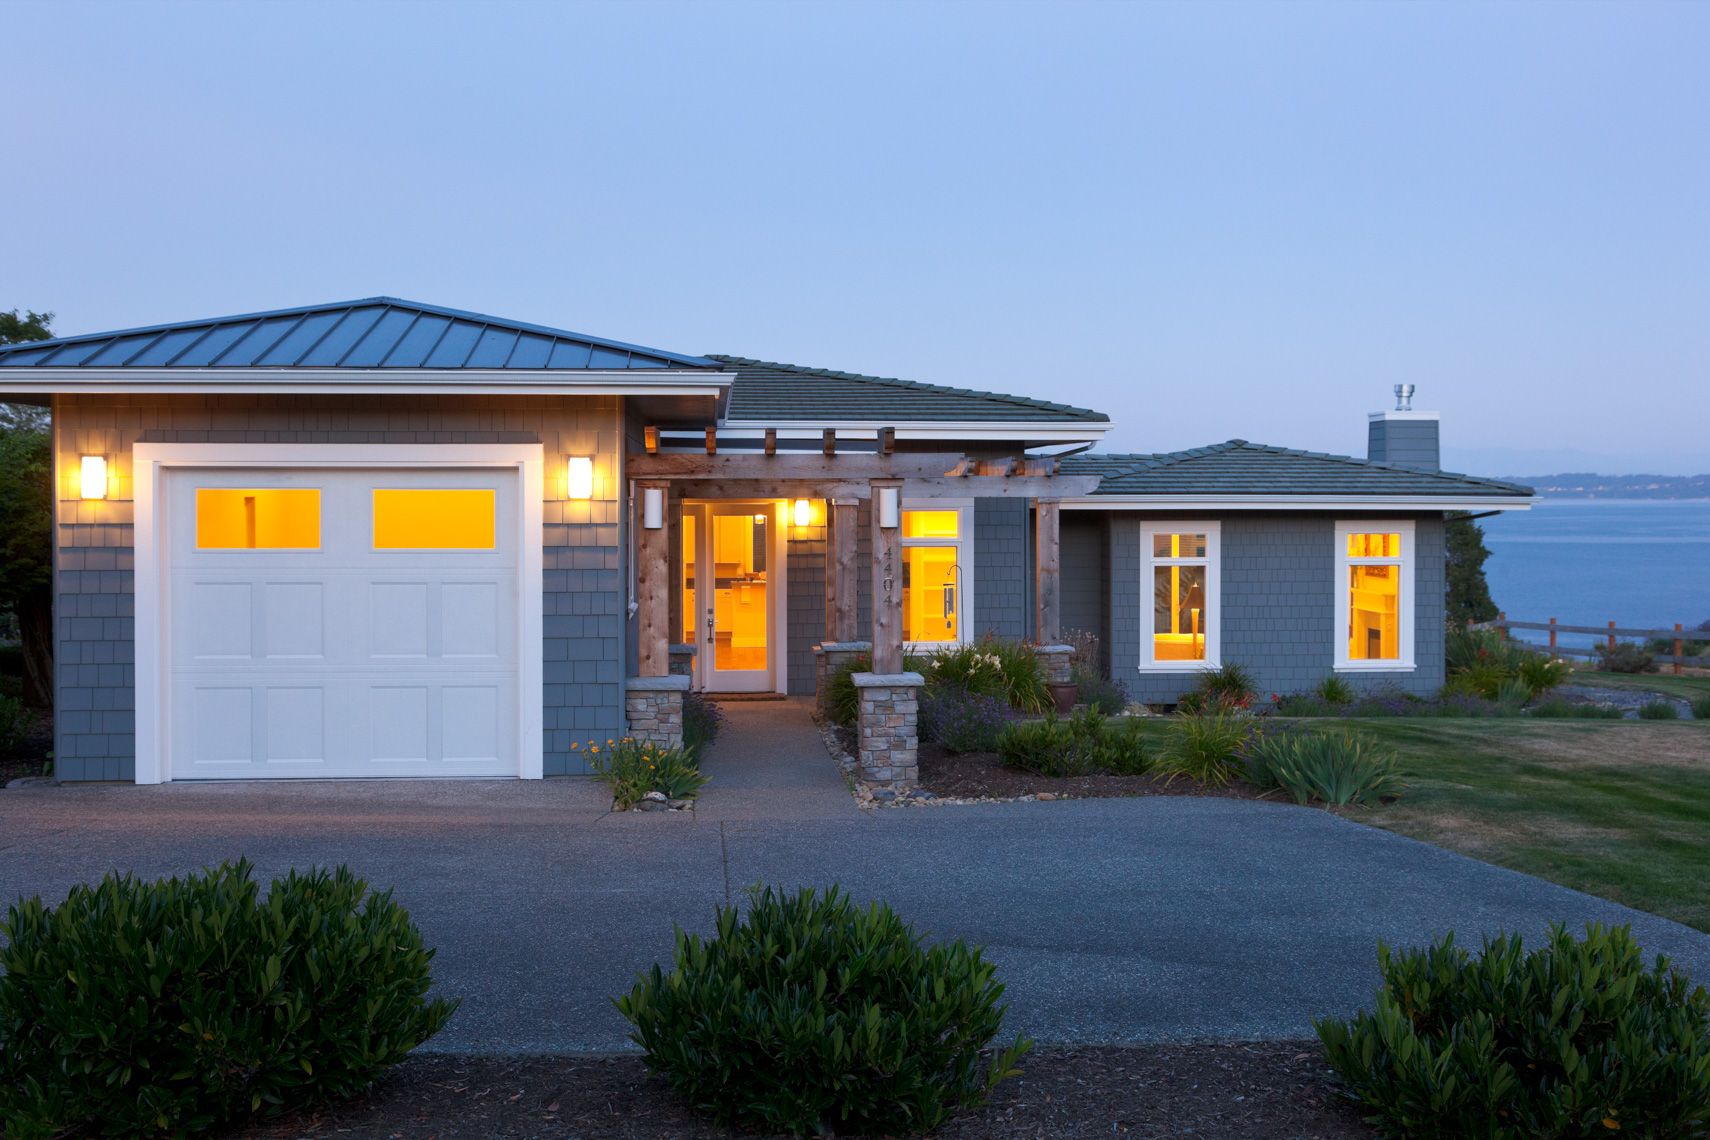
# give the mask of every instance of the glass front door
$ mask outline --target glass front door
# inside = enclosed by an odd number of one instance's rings
[[[775,504],[714,503],[685,508],[683,526],[685,627],[693,625],[698,647],[697,666],[703,688],[712,691],[767,691],[773,689],[773,628],[775,624],[776,588],[781,588],[781,578],[772,562],[777,519]]]

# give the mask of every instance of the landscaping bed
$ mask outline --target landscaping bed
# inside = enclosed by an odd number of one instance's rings
[[[1004,799],[1043,794],[1066,798],[1105,798],[1162,795],[1257,799],[1267,794],[1253,785],[1239,779],[1219,788],[1181,775],[1172,780],[1165,773],[1124,776],[1098,774],[1076,777],[1049,777],[1003,766],[997,753],[987,752],[952,754],[939,745],[925,742],[917,748],[921,789],[940,798],[970,799],[985,798]]]
[[[961,1114],[934,1134],[947,1140],[1110,1135],[1147,1137],[1183,1134],[1212,1138],[1367,1138],[1376,1135],[1350,1106],[1334,1097],[1317,1042],[1247,1042],[1212,1044],[1037,1048],[1020,1062],[1024,1075],[1000,1083],[989,1106]],[[452,1137],[551,1137],[698,1140],[745,1135],[714,1127],[680,1102],[637,1056],[504,1058],[419,1055],[408,1060],[364,1097],[260,1123],[234,1134],[248,1140],[348,1137],[352,1140],[448,1140]]]

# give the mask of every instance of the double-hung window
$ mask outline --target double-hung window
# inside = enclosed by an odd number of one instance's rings
[[[1220,665],[1220,530],[1218,522],[1143,521],[1141,525],[1142,569],[1141,669],[1164,671],[1191,671]]]
[[[1335,669],[1351,671],[1411,670],[1414,666],[1414,523],[1405,521],[1340,521],[1335,525],[1337,622]]]
[[[973,511],[972,502],[925,500],[917,504],[904,503],[902,514],[903,572],[903,640],[907,643],[927,646],[953,644],[968,640],[969,594],[966,584],[964,546],[971,529]]]

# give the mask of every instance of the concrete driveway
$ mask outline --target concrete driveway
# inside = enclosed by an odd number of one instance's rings
[[[716,907],[758,880],[790,886],[840,882],[859,899],[885,898],[923,930],[985,944],[1009,987],[1011,1025],[1047,1042],[1309,1035],[1311,1017],[1353,1012],[1376,986],[1375,943],[1416,944],[1450,928],[1475,945],[1480,931],[1518,930],[1531,939],[1551,920],[1631,922],[1646,952],[1666,952],[1700,978],[1710,979],[1710,935],[1307,808],[1244,801],[1162,798],[857,811],[799,704],[732,707],[730,729],[707,762],[714,779],[696,813],[610,814],[604,790],[585,780],[27,787],[0,792],[0,899],[38,893],[57,902],[71,885],[119,867],[147,876],[177,874],[246,854],[266,879],[291,867],[344,862],[379,886],[391,886],[436,947],[439,987],[465,1002],[433,1049],[492,1053],[625,1049],[626,1025],[607,999],[670,952],[672,923],[707,932]]]

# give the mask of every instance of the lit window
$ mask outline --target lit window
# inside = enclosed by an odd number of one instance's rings
[[[198,488],[196,494],[196,527],[198,549],[317,549],[320,545],[320,490],[301,488]]]
[[[492,489],[374,489],[373,494],[373,536],[375,549],[494,549],[496,545],[496,495]]]
[[[965,625],[961,619],[966,604],[962,564],[962,509],[942,509],[942,499],[933,504],[941,509],[902,511],[903,564],[902,569],[904,643],[928,644],[956,643],[964,639]]]
[[[1143,588],[1150,592],[1150,605],[1143,607],[1141,668],[1185,671],[1219,664],[1219,569],[1218,556],[1219,526],[1213,522],[1142,522],[1142,543],[1146,561],[1143,571]]]
[[[1413,599],[1411,553],[1413,523],[1342,522],[1337,524],[1339,636],[1336,657],[1338,669],[1405,669],[1413,667]]]

